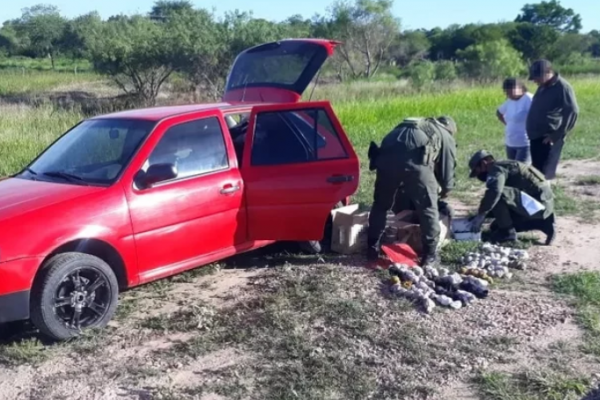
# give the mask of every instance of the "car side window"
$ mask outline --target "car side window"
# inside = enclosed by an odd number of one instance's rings
[[[334,127],[325,109],[319,108],[308,108],[285,111],[262,112],[257,114],[256,118],[251,155],[251,165],[256,166],[302,163],[344,158],[348,158],[348,154],[344,148]]]
[[[176,180],[225,169],[229,166],[229,162],[221,125],[217,117],[211,117],[183,123],[173,126],[167,130],[155,148],[144,166],[144,171],[150,166],[156,164],[170,163],[175,165],[178,173]]]

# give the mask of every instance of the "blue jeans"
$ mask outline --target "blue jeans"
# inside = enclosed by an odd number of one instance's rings
[[[506,146],[506,154],[508,159],[522,162],[527,164],[531,164],[531,155],[529,146],[521,147],[512,147]]]

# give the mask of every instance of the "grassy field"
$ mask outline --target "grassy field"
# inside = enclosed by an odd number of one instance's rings
[[[203,268],[129,292],[122,296],[115,325],[69,344],[48,346],[20,334],[4,342],[0,334],[0,400],[2,396],[2,380],[32,387],[39,393],[50,393],[57,399],[94,398],[100,389],[128,386],[137,398],[198,399],[205,393],[218,393],[228,398],[295,399],[463,399],[460,394],[440,394],[434,390],[460,382],[470,384],[481,400],[580,400],[593,384],[589,375],[568,368],[585,357],[600,357],[598,337],[600,316],[600,274],[596,271],[564,274],[540,269],[518,274],[513,283],[503,284],[493,297],[476,305],[477,309],[454,314],[441,311],[430,318],[421,318],[407,302],[382,297],[380,291],[385,274],[374,274],[362,268],[361,260],[332,256],[320,258],[256,254],[250,261],[230,260],[220,264],[232,273],[226,275],[219,266]],[[467,160],[473,152],[483,147],[503,157],[503,127],[495,118],[495,109],[504,99],[499,86],[481,87],[457,84],[418,93],[401,81],[319,86],[312,99],[330,99],[362,160],[361,184],[355,200],[370,205],[374,175],[366,169],[366,150],[371,139],[377,142],[404,117],[450,115],[458,122],[458,188],[454,195],[471,204],[475,199],[472,193],[482,185],[467,179]],[[0,177],[13,174],[83,116],[75,112],[2,103],[2,97],[70,87],[72,91],[101,79],[94,75],[42,72],[23,74],[0,72]],[[573,82],[581,109],[579,124],[565,148],[565,159],[595,158],[600,148],[595,128],[600,112],[600,79],[576,78]],[[529,334],[543,342],[546,328],[557,326],[573,311],[585,335],[578,349],[567,338],[540,349],[528,347]],[[577,198],[560,182],[556,189],[561,214],[576,214],[597,209],[598,202]],[[455,246],[446,247],[442,260],[451,265],[467,247]],[[578,187],[596,188],[600,182],[598,174],[577,178]],[[53,365],[75,365],[67,380]],[[29,365],[44,365],[33,385]],[[202,368],[217,362],[230,363],[212,372]],[[215,304],[206,297],[210,291],[224,296]],[[180,381],[195,382],[197,386],[177,386]],[[269,266],[263,276],[256,269]],[[548,273],[553,277],[548,285],[544,283]],[[262,397],[252,397],[258,387]]]
[[[357,201],[366,204],[370,203],[374,176],[366,168],[366,150],[371,139],[377,142],[404,117],[419,116],[451,115],[457,122],[459,130],[457,136],[458,150],[457,192],[468,193],[480,185],[467,179],[466,165],[471,154],[480,148],[486,148],[500,157],[504,157],[503,136],[503,126],[496,120],[495,110],[504,99],[499,86],[488,87],[460,86],[444,87],[421,93],[415,93],[402,82],[382,82],[368,83],[361,82],[352,84],[319,86],[314,92],[313,99],[330,99],[361,158],[363,167]],[[73,112],[14,107],[10,111],[0,113],[0,177],[17,171],[57,136],[83,117]],[[564,158],[587,158],[597,156],[600,146],[597,136],[596,115],[600,115],[600,81],[596,78],[580,78],[572,80],[581,109],[579,123],[564,151]],[[47,90],[57,86],[98,79],[91,74],[31,73],[25,75],[0,73],[0,95]],[[574,206],[566,204],[566,209]]]

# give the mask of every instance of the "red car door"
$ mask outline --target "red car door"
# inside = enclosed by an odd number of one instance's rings
[[[141,283],[189,268],[200,265],[223,252],[233,253],[234,246],[246,241],[245,216],[243,202],[243,184],[235,159],[231,141],[224,136],[223,121],[218,111],[206,115],[178,117],[174,120],[163,122],[164,127],[159,127],[136,160],[137,164],[131,166],[136,171],[147,171],[151,165],[166,164],[176,165],[177,176],[157,183],[147,188],[138,188],[133,177],[125,188],[128,201],[138,256]]]
[[[302,103],[254,106],[250,118],[241,171],[246,187],[247,225],[249,240],[318,240],[322,238],[325,223],[330,212],[336,203],[355,192],[359,183],[359,164],[357,156],[340,123],[328,102],[306,102]]]

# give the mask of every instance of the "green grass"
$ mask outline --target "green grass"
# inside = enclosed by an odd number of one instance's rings
[[[554,290],[558,293],[570,296],[573,300],[578,312],[578,318],[579,322],[585,331],[585,343],[582,349],[586,352],[594,355],[600,357],[600,272],[595,271],[577,272],[576,273],[559,275],[554,277],[552,283]]]
[[[501,90],[496,87],[478,87],[471,85],[457,85],[442,88],[436,93],[427,92],[419,93],[409,90],[400,82],[360,82],[338,85],[326,85],[317,87],[313,99],[329,98],[361,159],[361,183],[355,199],[362,204],[371,204],[374,173],[367,170],[366,153],[370,141],[380,142],[381,138],[405,117],[448,114],[457,121],[459,130],[457,137],[458,148],[457,197],[482,188],[478,181],[467,179],[467,162],[472,153],[480,148],[486,148],[500,157],[504,156],[503,137],[503,126],[496,120],[495,109],[504,100]],[[7,109],[0,113],[0,157],[3,161],[0,165],[0,176],[18,171],[29,160],[34,157],[53,139],[83,117],[72,112],[24,109]],[[600,144],[597,140],[597,117],[600,113],[600,80],[591,78],[572,78],[581,109],[578,125],[564,151],[564,158],[581,158],[595,156],[600,148]],[[73,81],[99,79],[94,76],[52,73],[32,73],[25,77],[0,73],[0,94],[44,90],[63,84],[69,79]]]
[[[555,197],[555,210],[558,215],[574,215],[579,217],[582,222],[595,223],[596,221],[595,214],[600,208],[600,202],[591,199],[575,197],[572,193],[567,192],[563,186],[559,185],[554,185],[553,190]]]
[[[576,183],[580,186],[593,186],[600,185],[600,176],[596,175],[592,175],[580,178],[579,178]]]
[[[6,96],[14,96],[46,91],[57,87],[66,86],[71,86],[84,83],[102,80],[99,76],[91,73],[72,73],[48,71],[44,72],[39,72],[28,70],[22,71],[14,70],[0,71],[0,98]]]
[[[514,374],[510,374],[495,372],[483,373],[475,380],[482,398],[486,400],[581,400],[586,393],[590,385],[590,381],[586,379],[574,377],[558,371],[549,371],[537,369],[530,371],[526,371]]]
[[[381,138],[405,117],[420,116],[450,115],[457,121],[459,131],[456,137],[458,146],[457,192],[470,193],[483,187],[478,181],[468,179],[467,168],[468,160],[475,151],[481,148],[491,151],[499,158],[504,158],[503,127],[495,118],[495,110],[504,99],[501,91],[496,87],[457,87],[445,90],[440,89],[440,93],[424,93],[418,94],[404,93],[400,84],[376,83],[369,85],[362,83],[324,87],[316,90],[314,98],[331,98],[335,109],[343,125],[347,131],[362,161],[361,184],[356,197],[359,202],[370,204],[372,200],[372,189],[374,181],[374,173],[369,171],[366,156],[368,145],[371,140],[380,143]],[[589,78],[572,80],[581,110],[581,115],[577,126],[563,153],[565,159],[572,158],[584,158],[597,156],[600,144],[597,140],[597,116],[600,112],[600,80]]]
[[[0,69],[11,70],[43,71],[64,72],[74,73],[75,72],[89,72],[92,70],[92,66],[90,62],[86,60],[74,60],[66,58],[59,58],[54,61],[54,71],[52,68],[52,64],[50,58],[39,58],[17,57],[1,58],[0,56]]]

